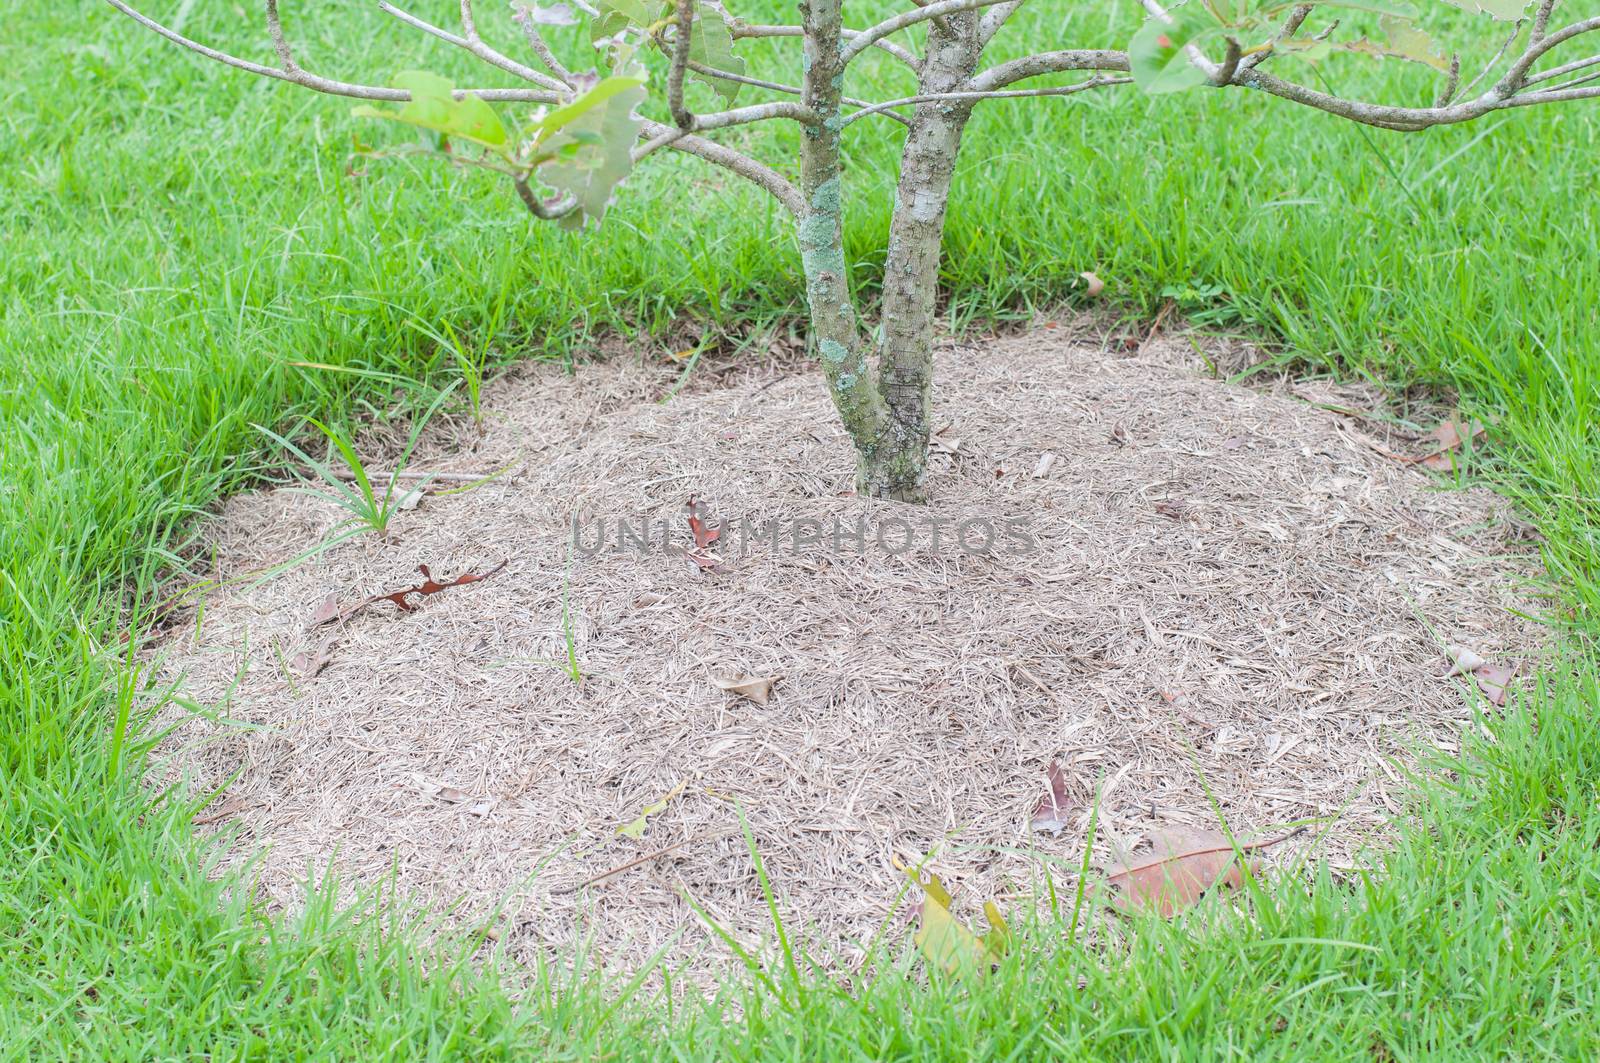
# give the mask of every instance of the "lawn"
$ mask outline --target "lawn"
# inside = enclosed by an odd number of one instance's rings
[[[1412,137],[1368,131],[1242,91],[1149,99],[1133,93],[987,104],[966,137],[943,268],[952,327],[978,329],[1063,300],[1080,270],[1094,269],[1129,319],[1145,319],[1170,296],[1200,325],[1267,338],[1299,372],[1366,377],[1395,391],[1454,392],[1473,415],[1497,418],[1491,442],[1461,477],[1508,493],[1538,532],[1562,662],[1417,788],[1394,847],[1371,875],[1309,874],[1254,890],[1251,918],[1136,924],[1122,940],[1085,945],[1056,926],[1038,928],[990,979],[927,981],[898,951],[848,986],[803,962],[731,979],[721,1000],[668,1005],[554,960],[515,1003],[509,990],[531,976],[464,959],[473,942],[427,946],[315,894],[303,912],[272,916],[209,874],[189,822],[206,794],[152,793],[140,779],[153,734],[137,724],[152,695],[129,662],[158,587],[186,564],[196,513],[257,477],[272,453],[257,425],[285,428],[301,417],[403,419],[427,405],[457,370],[426,334],[446,324],[490,348],[496,360],[581,357],[596,337],[622,333],[647,351],[662,338],[723,330],[735,338],[799,311],[799,265],[782,218],[756,194],[687,158],[658,158],[627,184],[603,230],[576,235],[533,223],[501,182],[420,160],[350,159],[356,141],[399,142],[405,134],[351,118],[348,103],[262,82],[176,52],[94,0],[0,1],[0,57],[9,73],[0,115],[0,294],[0,1055],[32,1058],[985,1057],[1593,1058],[1600,1050],[1595,944],[1600,941],[1600,614],[1600,269],[1600,106],[1530,109]],[[364,3],[290,9],[303,54],[328,72],[371,81],[419,64],[465,79],[471,68]],[[895,137],[860,123],[849,151],[854,284],[870,295],[885,233]],[[1039,1],[1007,39],[1121,47],[1137,22],[1133,8]],[[152,0],[152,14],[183,17],[184,32],[261,59],[268,48],[246,4]],[[1343,86],[1425,97],[1416,72],[1332,62],[1326,75]],[[901,95],[903,75],[869,64],[847,92]],[[784,134],[759,134],[755,147],[782,151]]]

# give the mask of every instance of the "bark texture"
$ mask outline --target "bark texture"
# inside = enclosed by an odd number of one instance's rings
[[[930,428],[933,336],[943,233],[954,165],[973,103],[962,99],[918,104],[903,152],[885,266],[878,384],[889,412],[887,431],[874,452],[862,486],[875,495],[907,501],[922,501]],[[929,95],[957,91],[973,73],[977,62],[976,15],[969,13],[932,23],[920,91]]]
[[[804,32],[804,75],[801,100],[820,120],[804,126],[801,157],[801,208],[797,223],[812,335],[833,401],[856,448],[860,475],[872,464],[888,413],[870,370],[867,347],[849,290],[843,240],[841,141],[842,122],[841,105],[843,74],[841,0],[804,0],[801,7]]]
[[[928,447],[934,317],[945,216],[955,160],[973,103],[963,100],[938,100],[917,105],[905,145],[886,261],[881,336],[876,345],[877,373],[872,372],[869,350],[849,294],[842,238],[841,97],[844,62],[839,0],[807,0],[803,6],[806,58],[803,102],[822,119],[806,129],[802,150],[801,193],[805,200],[798,228],[813,336],[832,397],[857,450],[859,491],[899,501],[922,501]],[[961,12],[930,23],[927,54],[922,64],[918,93],[930,95],[958,91],[974,73],[980,50],[975,13]]]

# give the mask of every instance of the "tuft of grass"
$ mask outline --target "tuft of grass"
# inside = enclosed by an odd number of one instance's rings
[[[338,452],[349,472],[348,482],[329,462],[319,461],[290,439],[260,425],[253,426],[311,470],[322,487],[303,486],[295,489],[333,504],[350,515],[317,550],[323,550],[354,532],[369,531],[381,537],[387,536],[389,524],[404,502],[407,492],[400,489],[400,482],[423,431],[455,389],[454,383],[441,391],[424,414],[413,419],[406,443],[395,459],[380,494],[360,457],[351,434],[344,428],[332,427],[312,417],[305,420],[321,433],[331,448]],[[424,476],[410,488],[411,492],[422,491],[429,481]]]

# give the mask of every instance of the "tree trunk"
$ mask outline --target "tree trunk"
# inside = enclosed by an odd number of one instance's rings
[[[869,369],[868,350],[849,292],[843,248],[840,146],[842,73],[839,57],[841,0],[802,0],[806,68],[802,98],[823,120],[804,129],[801,159],[801,189],[805,203],[798,230],[813,338],[831,395],[857,451],[857,487],[864,495],[911,502],[922,502],[928,443],[934,317],[946,206],[961,136],[972,109],[969,101],[941,101],[917,105],[903,153],[886,263],[877,374]],[[963,12],[931,25],[919,89],[921,95],[958,91],[975,69],[979,53],[975,13]]]
[[[888,410],[886,429],[864,470],[861,489],[875,496],[915,502],[922,501],[929,439],[933,336],[946,208],[961,137],[971,111],[971,103],[945,101],[918,105],[903,152],[885,266],[879,358],[879,388]],[[977,56],[969,40],[947,38],[935,27],[930,34],[930,46],[921,92],[932,93],[951,91],[968,77]]]
[[[844,68],[840,58],[841,0],[803,0],[805,71],[801,100],[824,119],[820,124],[804,126],[801,150],[801,191],[805,201],[798,232],[813,339],[833,401],[857,449],[858,475],[871,461],[888,414],[869,367],[867,348],[850,294],[842,241],[841,134],[840,106]]]

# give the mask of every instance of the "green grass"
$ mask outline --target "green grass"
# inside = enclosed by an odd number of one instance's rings
[[[1593,1058],[1600,1049],[1595,954],[1600,937],[1599,632],[1600,210],[1594,205],[1600,106],[1527,111],[1413,138],[1370,133],[1242,91],[1153,101],[1132,94],[987,104],[965,144],[943,273],[953,324],[978,326],[1058,301],[1080,269],[1094,268],[1129,315],[1150,313],[1170,285],[1210,291],[1202,316],[1217,327],[1271,334],[1301,367],[1458,392],[1474,412],[1499,416],[1492,449],[1472,473],[1513,496],[1541,531],[1566,658],[1535,695],[1494,721],[1448,770],[1420,783],[1401,836],[1378,874],[1281,882],[1255,894],[1253,922],[1140,925],[1091,949],[1044,929],[992,979],[927,985],[899,954],[847,989],[809,968],[732,981],[721,999],[673,1006],[551,967],[516,1008],[493,967],[468,969],[318,894],[302,915],[274,917],[211,878],[188,823],[203,795],[153,794],[138,781],[153,734],[137,725],[151,700],[119,637],[186,550],[196,512],[257,476],[267,455],[252,422],[287,430],[302,418],[410,418],[473,362],[568,356],[607,330],[651,338],[747,327],[796,312],[799,283],[788,229],[760,195],[689,159],[660,158],[628,184],[603,232],[573,235],[530,222],[500,182],[416,160],[347,164],[352,140],[404,136],[348,117],[349,106],[183,57],[91,0],[0,1],[0,206],[0,883],[0,1055],[34,1058],[341,1057],[1020,1057]],[[330,72],[377,80],[419,63],[466,80],[472,68],[353,2],[290,16],[304,53]],[[849,152],[854,283],[870,299],[885,232],[894,138],[858,125]],[[1008,39],[1114,45],[1132,31],[1131,9],[1044,2]],[[157,14],[188,6],[186,31],[261,58],[265,50],[244,4],[159,0]],[[1425,98],[1413,72],[1334,65],[1330,77]],[[904,90],[903,75],[873,63],[849,91]],[[767,151],[793,142],[781,131],[751,135]]]

